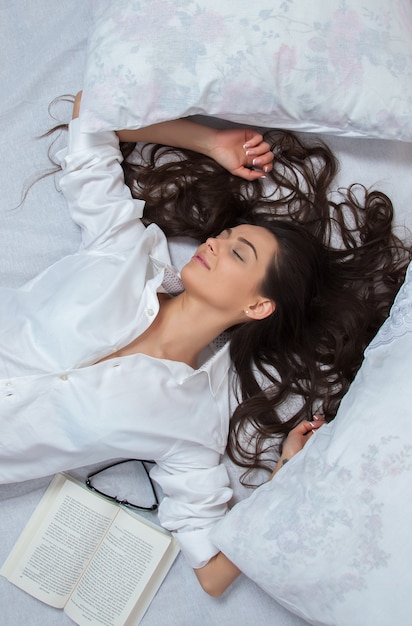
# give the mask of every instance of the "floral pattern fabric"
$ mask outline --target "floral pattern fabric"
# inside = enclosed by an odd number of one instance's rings
[[[136,128],[168,119],[197,114],[211,115],[241,123],[354,136],[365,136],[412,141],[412,3],[408,0],[340,0],[325,1],[281,0],[258,0],[252,4],[244,0],[226,3],[219,0],[96,0],[93,5],[94,24],[90,36],[84,89],[82,123],[84,130],[91,132],[105,129]]]
[[[412,551],[412,505],[410,495],[412,480],[412,394],[411,382],[412,362],[412,266],[392,308],[390,317],[367,350],[364,362],[342,402],[335,420],[318,431],[301,452],[282,468],[272,481],[257,489],[252,496],[235,506],[214,532],[214,541],[245,573],[279,602],[312,624],[327,626],[409,626],[411,622],[410,596],[411,588],[410,566]]]

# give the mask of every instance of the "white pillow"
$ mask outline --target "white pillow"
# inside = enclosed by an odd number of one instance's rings
[[[376,137],[412,141],[412,2],[404,0],[389,3],[385,0],[288,0],[283,2],[238,0],[229,2],[218,0],[100,0],[93,4],[94,22],[90,35],[84,87],[82,122],[83,130],[91,132],[106,129],[137,128],[169,119],[198,114],[214,116],[240,123],[343,135]]]
[[[241,570],[280,603],[312,624],[330,626],[411,626],[412,500],[411,496],[412,470],[412,266],[405,283],[398,295],[389,318],[366,351],[366,356],[356,378],[342,402],[335,420],[318,431],[301,452],[282,468],[272,481],[258,488],[251,497],[236,505],[214,531],[213,540]]]

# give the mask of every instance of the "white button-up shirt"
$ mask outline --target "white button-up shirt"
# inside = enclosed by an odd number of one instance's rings
[[[165,290],[162,286],[165,270],[171,264],[165,236],[157,226],[144,227],[140,220],[144,203],[133,199],[124,183],[117,136],[110,132],[88,135],[79,132],[77,119],[70,124],[68,149],[60,154],[63,170],[61,185],[72,216],[82,230],[82,245],[78,252],[60,260],[19,290],[0,288],[0,483],[20,481],[118,457],[152,459],[157,463],[151,474],[166,493],[158,511],[161,523],[176,535],[191,565],[199,568],[217,551],[208,537],[210,527],[225,514],[231,494],[227,473],[220,459],[226,444],[229,415],[228,374],[230,362],[227,345],[195,370],[183,363],[138,354],[96,362],[128,344],[147,329],[157,315],[159,308],[157,293]]]

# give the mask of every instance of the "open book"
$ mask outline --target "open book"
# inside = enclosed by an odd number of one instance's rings
[[[17,586],[48,605],[63,609],[72,620],[81,626],[113,626],[136,625],[142,617],[171,566],[179,551],[177,543],[171,534],[160,527],[88,490],[84,486],[67,476],[56,474],[0,572],[4,577]]]

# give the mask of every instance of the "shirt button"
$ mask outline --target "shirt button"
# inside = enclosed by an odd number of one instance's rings
[[[148,309],[147,310],[147,315],[149,316],[153,316],[154,314],[154,310],[150,308]]]
[[[69,377],[68,376],[67,374],[62,374],[60,377],[61,380],[63,381],[67,381]]]

